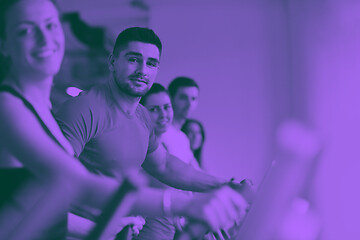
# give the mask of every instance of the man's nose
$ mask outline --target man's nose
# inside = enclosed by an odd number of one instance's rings
[[[190,108],[191,104],[191,101],[187,98],[185,101],[185,106],[188,108]]]
[[[140,61],[137,66],[136,73],[143,75],[146,75],[146,63],[145,63],[141,61]]]
[[[193,109],[196,108],[197,104],[198,104],[197,100],[189,100],[190,104],[189,102],[191,108]]]

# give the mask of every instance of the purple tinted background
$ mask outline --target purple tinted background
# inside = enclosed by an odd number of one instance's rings
[[[91,23],[106,24],[115,34],[125,26],[138,25],[148,25],[158,33],[164,44],[164,50],[157,82],[167,85],[174,77],[181,75],[192,77],[199,83],[201,91],[199,108],[192,116],[204,122],[207,138],[204,155],[204,167],[216,175],[222,177],[252,178],[258,184],[275,154],[274,141],[275,129],[282,120],[292,117],[302,120],[315,127],[320,134],[324,143],[324,152],[314,178],[309,180],[309,196],[320,215],[323,226],[321,240],[342,239],[360,239],[360,229],[357,225],[360,217],[360,196],[358,188],[360,164],[360,138],[360,99],[358,79],[360,75],[360,2],[348,0],[338,1],[333,0],[253,1],[230,0],[224,1],[149,1],[150,12],[130,11],[124,2],[119,5],[119,15],[115,10],[115,1],[107,0],[107,7],[102,10],[83,4],[82,9],[86,20]]]
[[[164,52],[158,77],[158,81],[166,85],[175,77],[181,75],[193,77],[200,84],[200,97],[198,109],[192,116],[204,122],[207,138],[204,155],[204,166],[211,172],[219,176],[227,178],[234,176],[240,178],[249,177],[257,180],[261,176],[268,157],[271,150],[269,144],[274,117],[272,112],[274,100],[272,79],[284,73],[276,70],[279,61],[271,59],[277,58],[282,59],[286,58],[285,54],[276,52],[272,55],[274,44],[276,49],[283,46],[276,41],[284,41],[284,34],[276,22],[281,22],[277,19],[270,18],[273,13],[267,13],[265,8],[260,8],[255,4],[217,3],[201,4],[160,4],[151,9],[150,25],[160,36],[164,44]],[[277,31],[281,36],[274,36],[273,31]],[[270,30],[273,24],[279,29]],[[276,6],[271,6],[273,11],[277,11]]]
[[[360,126],[359,128],[360,99],[358,79],[360,66],[359,37],[360,30],[357,26],[360,19],[359,5],[354,2],[324,1],[316,5],[313,1],[290,1],[286,4],[279,1],[263,3],[251,3],[243,1],[239,3],[233,2],[203,5],[185,4],[153,7],[152,11],[151,26],[159,33],[165,43],[165,49],[158,81],[166,83],[177,75],[192,75],[201,85],[201,96],[199,110],[193,115],[204,122],[208,136],[205,151],[205,165],[212,173],[223,177],[236,176],[240,178],[249,177],[258,181],[272,156],[272,139],[274,128],[279,121],[287,116],[295,116],[315,125],[324,138],[325,150],[314,184],[313,198],[318,209],[321,213],[323,224],[322,239],[359,239],[360,231],[356,225],[360,215],[358,204],[360,196],[357,186],[360,168],[359,159]]]

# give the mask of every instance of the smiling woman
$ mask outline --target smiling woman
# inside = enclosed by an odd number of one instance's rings
[[[66,232],[66,216],[71,204],[84,201],[97,206],[102,206],[112,194],[119,184],[109,178],[101,179],[90,173],[73,157],[74,151],[62,133],[51,112],[49,97],[54,75],[59,71],[64,53],[64,34],[60,23],[58,10],[53,2],[49,0],[2,0],[0,4],[0,49],[4,59],[10,64],[0,86],[0,150],[1,154],[0,165],[0,197],[0,239],[64,239]],[[95,193],[88,201],[81,198],[85,195]],[[95,195],[102,196],[95,199]]]
[[[179,158],[180,160],[196,169],[199,169],[199,165],[197,164],[190,147],[189,141],[184,133],[172,126],[174,114],[170,98],[169,93],[161,84],[154,83],[150,90],[141,98],[140,103],[144,105],[149,111],[151,119],[154,125],[155,133],[166,150],[168,152]],[[184,219],[178,218],[158,218],[146,217],[146,223],[143,229],[140,233],[138,240],[157,239],[174,239],[175,228],[179,228],[183,222]],[[158,181],[150,177],[150,185],[157,187],[164,188],[169,187],[159,183]]]
[[[171,125],[173,118],[173,112],[169,95],[166,89],[161,85],[155,82],[149,91],[148,91],[146,95],[141,98],[140,103],[146,107],[149,111],[153,122],[155,125],[155,131],[156,135],[160,137],[164,133],[166,132]]]
[[[35,1],[38,2],[24,8],[20,1],[8,10],[7,14],[1,16],[6,18],[6,22],[2,19],[1,35],[3,40],[2,43],[2,53],[6,56],[11,56],[11,61],[18,64],[12,64],[11,71],[15,72],[20,75],[27,75],[30,73],[35,73],[43,75],[54,75],[59,71],[64,52],[64,35],[60,24],[58,12],[54,4],[50,1]]]

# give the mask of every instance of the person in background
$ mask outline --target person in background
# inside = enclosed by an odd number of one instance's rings
[[[160,84],[154,83],[150,90],[141,98],[140,103],[148,109],[151,118],[154,125],[155,133],[164,147],[169,153],[173,154],[183,161],[188,164],[196,163],[191,151],[189,141],[184,133],[180,131],[175,131],[170,135],[166,134],[173,129],[172,124],[174,112],[173,111],[168,91]],[[158,217],[159,218],[147,217],[146,222],[143,229],[136,240],[167,239],[173,239],[175,234],[176,229],[181,229],[181,226],[184,219],[180,218]],[[155,179],[149,176],[151,186],[162,188],[170,188],[167,186],[160,183]],[[164,142],[164,137],[166,138],[166,142]],[[194,167],[199,168],[196,164]],[[171,142],[169,147],[169,141]]]
[[[173,115],[174,115],[170,98],[168,91],[160,84],[154,83],[150,90],[141,98],[140,103],[148,109],[152,121],[154,125],[155,132],[161,143],[169,153],[173,154],[186,163],[190,165],[194,164],[194,168],[199,168],[194,157],[189,140],[184,132],[175,129],[172,125]],[[161,240],[173,239],[176,231],[181,231],[184,224],[184,218],[155,217],[147,217],[143,230],[141,230],[139,236],[135,239],[140,240],[163,239]],[[189,123],[191,122],[195,124],[195,128],[189,124],[190,130],[194,130],[200,134],[200,136],[193,136],[194,143],[194,149],[199,149],[204,139],[201,134],[200,130],[196,128],[198,121],[194,120],[190,120]],[[150,176],[150,185],[162,188],[170,187],[160,183]],[[167,132],[172,131],[170,135]],[[189,194],[193,194],[190,191]]]
[[[197,83],[192,79],[187,77],[177,77],[169,84],[168,89],[169,94],[174,115],[172,123],[162,137],[162,141],[167,150],[173,154],[180,157],[185,163],[189,164],[196,169],[200,169],[199,165],[195,158],[193,153],[189,151],[190,147],[189,139],[187,137],[181,130],[182,126],[193,110],[195,110],[198,104],[199,92],[199,87]]]
[[[173,124],[174,128],[180,130],[183,125],[188,118],[192,111],[195,110],[198,104],[199,97],[199,93],[200,89],[198,84],[192,78],[181,76],[182,77],[177,77],[169,83],[168,89],[170,96],[174,112],[174,117]]]
[[[156,135],[162,144],[161,137],[165,132],[167,132],[172,123],[174,113],[172,107],[170,99],[168,92],[165,87],[158,83],[154,83],[148,92],[141,98],[140,102],[149,112],[152,122],[154,125],[154,130]]]
[[[193,153],[200,167],[203,167],[202,158],[202,151],[205,140],[205,131],[202,123],[199,121],[195,119],[187,119],[183,125],[181,129],[181,131],[185,133],[189,139],[190,141],[190,146]]]

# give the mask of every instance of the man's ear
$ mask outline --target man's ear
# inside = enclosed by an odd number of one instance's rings
[[[108,60],[108,66],[110,71],[114,71],[114,64],[116,60],[113,54],[110,54]]]

